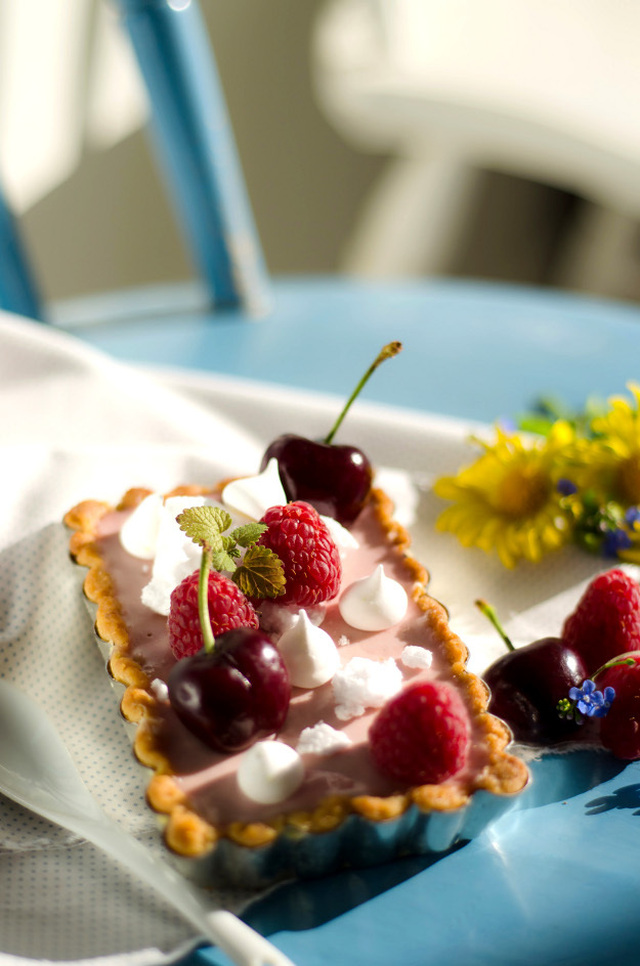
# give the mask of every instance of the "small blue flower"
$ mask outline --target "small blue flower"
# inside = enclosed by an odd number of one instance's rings
[[[628,508],[625,513],[625,522],[631,529],[635,529],[636,525],[640,523],[640,507],[634,506]]]
[[[569,698],[579,712],[586,717],[605,717],[615,697],[615,690],[611,687],[606,687],[604,693],[596,689],[595,681],[588,679],[582,683],[581,688],[572,687],[569,692]]]
[[[556,488],[560,496],[569,496],[574,495],[577,491],[577,486],[572,481],[567,478],[561,478],[557,481]]]
[[[632,541],[626,530],[619,528],[615,528],[606,533],[603,540],[602,549],[604,556],[616,558],[621,550],[629,549],[632,545]]]

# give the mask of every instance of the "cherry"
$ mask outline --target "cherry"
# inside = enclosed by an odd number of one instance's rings
[[[310,503],[321,514],[333,517],[346,526],[353,522],[363,507],[371,488],[373,471],[367,456],[357,447],[346,445],[333,445],[333,439],[351,405],[376,368],[386,359],[398,354],[402,348],[401,342],[392,342],[384,347],[356,386],[327,437],[322,442],[291,434],[282,435],[271,443],[263,456],[261,470],[265,468],[270,459],[275,458],[278,462],[280,476],[288,501],[304,501]]]
[[[517,740],[533,743],[551,744],[569,737],[578,727],[577,721],[559,717],[557,703],[567,697],[570,687],[580,687],[587,676],[586,668],[580,655],[560,638],[547,637],[516,649],[497,622],[494,611],[484,601],[477,601],[477,605],[489,618],[498,630],[509,649],[507,653],[496,660],[482,675],[491,692],[489,711],[506,722]]]
[[[286,718],[290,697],[289,675],[281,655],[270,639],[260,631],[243,627],[231,630],[217,637],[212,650],[203,649],[193,656],[183,658],[176,663],[168,678],[169,699],[174,710],[184,725],[210,747],[223,752],[241,751],[258,739],[278,731]]]
[[[277,458],[281,480],[288,502],[303,501],[309,503],[322,515],[333,517],[343,524],[353,523],[362,508],[371,488],[373,472],[370,462],[361,450],[353,446],[325,443],[286,433],[273,441],[264,454],[261,470],[265,468],[270,459]]]

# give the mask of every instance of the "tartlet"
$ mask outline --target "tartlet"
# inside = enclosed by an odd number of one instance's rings
[[[488,713],[488,688],[466,668],[467,648],[450,627],[445,607],[427,593],[428,573],[411,555],[409,533],[393,519],[393,504],[382,490],[374,488],[351,529],[359,549],[345,551],[343,585],[368,573],[378,562],[405,587],[409,600],[407,615],[394,629],[372,632],[355,631],[344,624],[335,600],[327,605],[322,625],[339,645],[342,663],[361,652],[376,660],[399,659],[406,644],[427,648],[434,657],[430,669],[403,669],[407,684],[423,679],[447,680],[460,694],[468,711],[472,734],[468,762],[459,773],[439,784],[400,788],[375,770],[367,750],[367,733],[378,707],[342,723],[334,716],[330,683],[307,693],[297,688],[281,738],[292,743],[302,726],[320,717],[351,734],[352,746],[335,754],[307,757],[307,776],[300,790],[282,803],[268,806],[249,801],[238,791],[235,776],[240,755],[222,755],[207,748],[182,725],[167,702],[163,684],[175,660],[168,645],[165,618],[148,610],[140,601],[140,591],[149,577],[149,564],[125,554],[118,537],[120,526],[150,491],[130,489],[116,507],[90,499],[67,512],[64,523],[71,529],[70,552],[77,564],[87,568],[83,591],[94,609],[96,634],[107,656],[110,675],[121,688],[121,713],[134,728],[133,747],[138,761],[152,771],[146,791],[149,804],[159,817],[168,851],[199,882],[211,884],[222,881],[258,887],[286,877],[321,875],[346,865],[363,866],[403,855],[441,852],[476,835],[514,802],[528,780],[527,766],[510,751],[511,732],[503,722]],[[188,487],[177,489],[167,496],[209,495],[219,500],[221,488]]]

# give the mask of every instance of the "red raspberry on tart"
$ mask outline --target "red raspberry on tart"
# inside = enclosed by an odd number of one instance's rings
[[[199,572],[195,571],[181,582],[172,592],[168,625],[169,643],[174,656],[178,659],[195,654],[202,649],[204,643],[199,616],[198,603],[198,590]],[[257,615],[252,605],[235,583],[228,577],[213,570],[208,576],[208,606],[213,635],[216,637],[227,631],[240,627],[257,629],[259,624]]]
[[[257,541],[257,545],[270,548],[282,562],[286,581],[284,594],[277,598],[280,604],[296,604],[303,608],[313,606],[335,598],[340,588],[342,567],[338,549],[326,526],[315,509],[301,500],[281,506],[270,507],[260,521],[268,528]]]
[[[468,713],[458,693],[450,686],[435,682],[422,682],[408,687],[389,701],[379,713],[370,730],[369,743],[372,756],[379,769],[402,786],[440,783],[458,772],[466,763],[470,739],[470,727]]]

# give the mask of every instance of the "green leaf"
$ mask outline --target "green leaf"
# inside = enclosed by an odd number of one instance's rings
[[[219,572],[226,571],[233,574],[237,569],[237,565],[232,556],[223,550],[222,550],[212,552],[211,560],[211,564],[214,569]]]
[[[231,539],[235,540],[240,547],[246,548],[257,542],[260,536],[268,529],[267,525],[255,522],[251,522],[233,530],[229,536]]]
[[[222,545],[222,549],[232,557],[236,558],[240,556],[241,552],[236,542],[231,535],[224,535],[221,537]]]
[[[281,560],[270,548],[253,545],[247,549],[242,563],[233,574],[233,579],[247,597],[274,598],[284,593],[286,581]]]
[[[232,522],[231,516],[224,510],[218,507],[208,506],[185,508],[176,519],[181,530],[187,534],[195,543],[205,548],[216,550],[222,547],[221,535],[224,530],[228,529]]]

